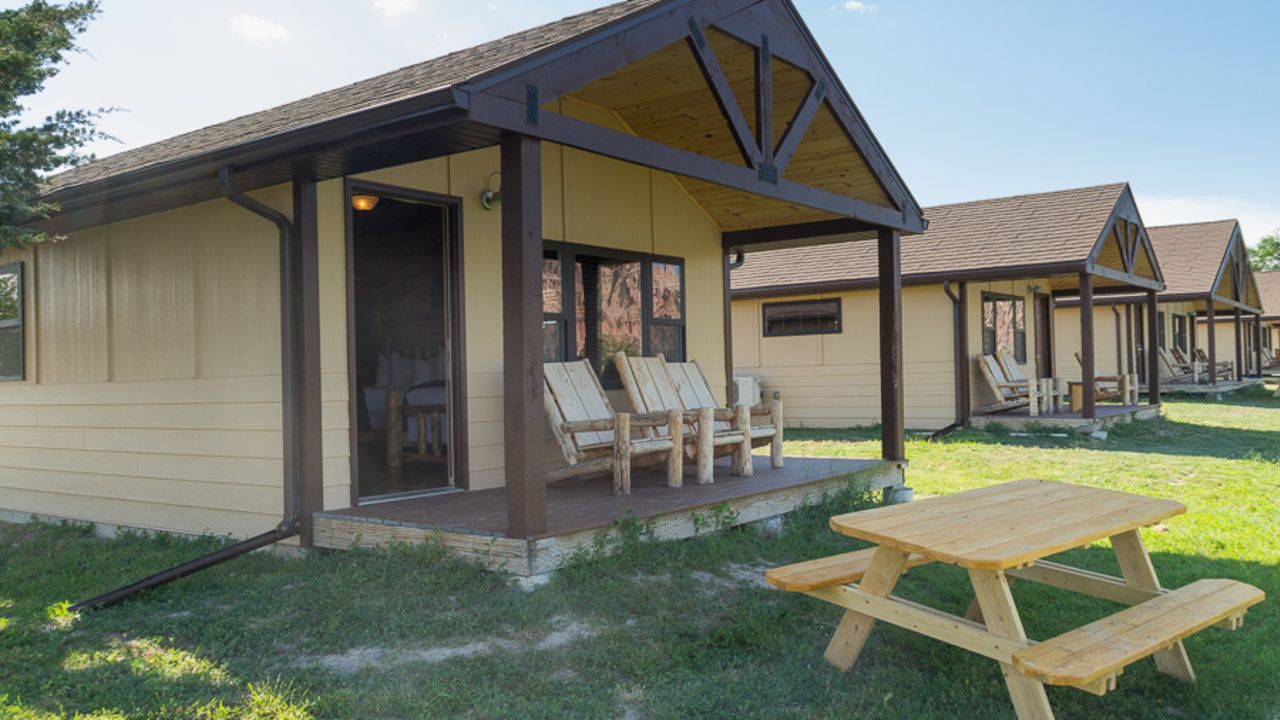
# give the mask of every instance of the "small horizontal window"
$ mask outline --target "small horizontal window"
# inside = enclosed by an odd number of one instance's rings
[[[769,303],[763,304],[763,333],[765,337],[822,334],[834,334],[842,332],[840,298],[832,299]]]

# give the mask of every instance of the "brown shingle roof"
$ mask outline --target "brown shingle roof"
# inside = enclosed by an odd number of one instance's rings
[[[901,262],[904,277],[934,273],[955,272],[1056,263],[1085,262],[1127,186],[1119,183],[1083,188],[983,200],[925,208],[924,213],[930,227],[924,233],[902,238]],[[826,283],[872,281],[877,277],[875,241],[854,241],[749,253],[743,266],[733,271],[731,283],[734,291]]]
[[[1165,276],[1166,287],[1165,294],[1208,293],[1213,290],[1214,281],[1232,238],[1237,221],[1233,219],[1217,221],[1154,227],[1149,227],[1148,232]]]
[[[551,23],[276,107],[244,116],[104,158],[49,178],[44,192],[53,192],[151,166],[204,154],[421,95],[470,80],[524,59],[590,31],[597,29],[667,0],[625,0],[598,9],[567,17]]]
[[[1270,318],[1280,318],[1280,270],[1262,272],[1254,271],[1254,277],[1259,289],[1264,316]]]

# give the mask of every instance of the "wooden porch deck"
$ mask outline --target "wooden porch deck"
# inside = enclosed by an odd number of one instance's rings
[[[1164,394],[1180,394],[1198,396],[1221,396],[1264,384],[1265,380],[1261,378],[1247,378],[1243,381],[1227,380],[1221,380],[1215,386],[1207,383],[1192,384],[1188,383],[1162,383],[1160,391]]]
[[[1089,432],[1136,420],[1152,419],[1160,416],[1160,406],[1147,404],[1133,405],[1103,404],[1096,405],[1096,417],[1092,419],[1084,419],[1079,411],[1068,411],[1031,416],[1026,408],[973,417],[973,424],[980,426],[986,424],[999,424],[1009,428],[1022,429],[1033,426],[1067,429],[1082,432]]]
[[[878,460],[787,457],[783,469],[771,468],[767,457],[755,456],[753,478],[732,477],[726,458],[715,465],[715,484],[697,486],[694,466],[686,466],[684,487],[668,489],[662,472],[635,472],[630,496],[614,496],[608,478],[575,478],[548,485],[547,531],[528,540],[507,537],[506,497],[503,488],[435,495],[315,513],[315,545],[335,549],[378,546],[394,542],[442,542],[453,551],[493,568],[525,576],[554,570],[579,549],[593,543],[597,535],[630,512],[641,521],[652,521],[657,539],[680,539],[695,535],[694,513],[706,514],[721,506],[736,512],[735,524],[742,524],[785,513],[819,499],[852,478],[875,490],[903,484],[902,464]]]

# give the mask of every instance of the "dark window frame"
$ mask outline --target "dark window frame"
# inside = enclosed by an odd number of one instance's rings
[[[1021,296],[984,291],[981,293],[980,312],[981,334],[984,354],[994,355],[998,347],[998,339],[995,335],[996,331],[994,326],[987,328],[985,307],[988,302],[1008,301],[1013,303],[1016,309],[1018,303],[1022,303],[1022,330],[1018,329],[1016,318],[1013,327],[1014,356],[1016,361],[1020,364],[1028,363],[1027,346],[1027,299]],[[994,324],[995,311],[992,315]]]
[[[583,256],[627,263],[635,262],[640,264],[640,285],[641,353],[646,356],[652,355],[652,327],[675,327],[679,329],[680,358],[666,358],[673,362],[684,362],[687,358],[687,276],[685,258],[557,241],[543,240],[543,259],[557,259],[560,263],[561,285],[560,313],[543,312],[543,321],[560,323],[560,344],[557,362],[577,358],[576,307],[577,280],[576,275],[577,257]],[[678,266],[680,276],[679,319],[655,318],[653,314],[653,266],[656,263]],[[597,357],[599,349],[588,342],[585,355],[597,369],[606,388],[621,387],[620,381],[607,358]]]
[[[18,382],[25,381],[26,357],[25,316],[25,294],[24,269],[22,260],[0,266],[0,275],[11,274],[16,275],[17,285],[17,305],[16,320],[0,320],[0,329],[19,328],[19,361],[17,374],[0,374],[0,382]]]
[[[1173,343],[1176,347],[1184,352],[1188,352],[1189,348],[1187,344],[1187,316],[1182,314],[1172,314]]]
[[[1166,314],[1164,311],[1157,311],[1158,348],[1163,349],[1168,349],[1168,336],[1169,332]]]
[[[767,302],[762,304],[761,309],[762,333],[764,337],[789,337],[839,334],[843,334],[843,307],[842,298],[838,297],[824,298],[788,301]],[[788,308],[812,305],[825,305],[835,302],[835,327],[831,329],[799,330],[786,332],[770,332],[768,316],[770,308]]]

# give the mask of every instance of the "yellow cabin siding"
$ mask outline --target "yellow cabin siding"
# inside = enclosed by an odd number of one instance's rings
[[[283,506],[279,356],[278,241],[274,226],[221,199],[87,230],[26,251],[28,383],[0,383],[0,509],[168,531],[252,534],[276,524]],[[289,187],[277,187],[254,193],[260,199],[288,213]]]
[[[1094,305],[1094,322],[1095,369],[1098,375],[1112,375],[1129,372],[1130,360],[1132,355],[1134,372],[1138,372],[1136,346],[1139,341],[1146,345],[1147,311],[1145,304],[1127,305]],[[1055,352],[1056,376],[1077,382],[1081,377],[1081,366],[1076,357],[1082,346],[1079,307],[1063,307],[1055,310]],[[1173,346],[1173,316],[1191,313],[1195,305],[1185,302],[1159,303],[1158,311],[1163,313],[1164,335],[1167,346]],[[1140,323],[1144,335],[1140,340],[1137,336]],[[1168,374],[1162,367],[1162,374]]]
[[[880,420],[878,295],[875,289],[824,294],[733,301],[733,353],[736,374],[759,377],[767,397],[778,391],[784,402],[788,424],[797,427],[839,427],[871,424]],[[908,428],[937,429],[955,420],[955,389],[953,304],[941,285],[907,286],[903,291],[904,411]],[[763,337],[763,303],[833,297],[841,298],[843,327],[840,334],[779,337]],[[1044,282],[1027,281],[968,284],[971,389],[975,407],[988,402],[989,390],[971,359],[982,349],[981,298],[983,291],[1024,297],[1027,302],[1027,333],[1028,361],[1023,367],[1028,377],[1035,377],[1035,332],[1031,287]]]
[[[26,262],[28,381],[0,383],[0,510],[66,517],[167,531],[254,534],[276,523],[282,508],[278,238],[272,224],[220,199],[75,233],[65,241],[0,254],[0,260]],[[688,352],[702,364],[718,394],[724,394],[722,255],[719,230],[672,176],[547,144],[543,149],[544,235],[551,240],[685,258]],[[369,180],[461,197],[470,488],[501,487],[503,476],[503,416],[500,212],[483,210],[478,198],[500,166],[499,152],[492,148],[361,175]],[[347,270],[343,181],[337,178],[317,185],[319,261],[323,503],[327,509],[348,506],[351,492],[347,342]],[[253,195],[288,214],[291,209],[291,189],[280,185]],[[566,110],[580,114],[599,112],[584,104]]]

